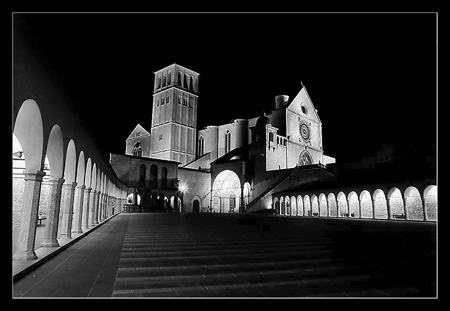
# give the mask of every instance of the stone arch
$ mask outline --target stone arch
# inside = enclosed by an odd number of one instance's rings
[[[71,139],[68,144],[67,150],[66,153],[66,158],[64,170],[64,177],[65,183],[75,182],[76,174],[76,149],[74,141]]]
[[[169,201],[170,203],[171,209],[175,211],[176,212],[180,212],[181,210],[181,198],[177,196],[172,196]]]
[[[338,217],[337,205],[336,200],[334,193],[329,193],[327,197],[329,214],[330,217]]]
[[[348,199],[349,215],[351,217],[359,218],[360,217],[359,208],[359,203],[358,196],[355,191],[352,191],[348,194],[347,201]]]
[[[388,219],[387,201],[384,192],[380,189],[376,189],[373,194],[373,198],[374,210],[375,213],[374,218],[377,219]]]
[[[92,167],[91,160],[92,159],[88,158],[86,166],[86,171],[84,181],[85,186],[86,184],[86,188],[91,188],[91,183],[92,183],[91,179],[92,173]]]
[[[297,204],[295,196],[292,196],[291,199],[291,215],[295,216],[299,215],[298,214]]]
[[[349,217],[349,212],[347,199],[345,195],[342,191],[340,191],[337,196],[337,203],[338,217]]]
[[[273,203],[274,204],[275,214],[278,215],[280,214],[280,202],[278,198],[279,197],[275,197]]]
[[[388,214],[389,219],[405,219],[405,211],[403,199],[401,193],[399,189],[395,187],[394,187],[389,190],[387,197],[387,199],[390,209],[391,216],[390,218]]]
[[[42,168],[44,158],[43,151],[44,146],[43,123],[41,113],[38,104],[33,99],[28,99],[23,102],[19,110],[15,120],[13,132],[20,143],[24,154],[26,171],[40,171]]]
[[[426,215],[426,220],[431,221],[436,221],[437,219],[437,186],[435,185],[428,185],[430,186],[426,187],[423,193],[425,207]]]
[[[305,195],[303,198],[304,214],[304,216],[312,216],[311,203],[309,195]]]
[[[202,202],[201,198],[197,195],[194,195],[191,200],[192,212],[196,213],[197,212],[201,212],[202,210],[202,206],[201,202]]]
[[[311,210],[312,216],[319,216],[319,212],[318,199],[316,195],[314,193],[311,197]]]
[[[157,183],[158,177],[158,167],[154,164],[153,163],[150,167],[150,188],[156,189],[158,187]]]
[[[363,190],[362,192],[361,190],[360,196],[361,218],[373,218],[373,209],[372,200],[369,191],[365,190]]]
[[[280,197],[280,215],[285,215],[285,206],[284,197]]]
[[[291,204],[290,197],[288,196],[286,196],[284,202],[285,200],[286,211],[286,215],[289,215],[287,216],[291,215]]]
[[[320,193],[318,198],[319,212],[319,216],[323,217],[327,217],[328,215],[328,209],[326,197],[324,193]]]
[[[91,185],[92,191],[93,191],[97,190],[96,186],[97,182],[97,170],[96,165],[94,162],[92,166],[91,181]]]
[[[297,197],[297,215],[302,216],[304,216],[305,215],[304,210],[304,206],[302,197],[299,194]]]
[[[239,177],[234,171],[230,170],[223,170],[216,176],[214,180],[212,189],[213,195],[216,194],[217,199],[213,200],[212,207],[215,211],[215,212],[226,213],[234,211],[239,211],[241,203],[241,182]]]
[[[50,166],[50,176],[55,177],[62,178],[63,170],[64,159],[63,140],[63,134],[61,128],[56,123],[52,128],[49,137],[47,145],[47,149],[46,154],[48,158]]]
[[[414,186],[410,186],[405,190],[404,194],[404,198],[406,215],[406,219],[409,220],[424,220],[423,205],[419,190],[415,187]]]
[[[84,153],[85,152],[81,151],[78,157],[77,167],[76,180],[78,186],[85,185],[85,181],[86,165],[85,160]]]

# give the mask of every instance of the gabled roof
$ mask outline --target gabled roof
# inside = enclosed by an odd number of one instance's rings
[[[302,88],[291,102],[283,108],[289,108],[293,105],[301,104],[298,102],[306,102],[305,104],[307,105],[308,113],[311,112],[312,115],[316,117],[319,122],[321,123],[321,121],[317,112],[307,91],[305,86],[302,83]],[[291,108],[291,110],[296,110]]]
[[[239,160],[238,161],[248,160],[249,154],[250,145],[248,145],[246,146],[239,147],[234,149],[217,159],[211,163],[211,165],[227,163],[231,161]],[[238,157],[238,159],[231,159],[236,156]]]
[[[133,130],[126,140],[127,140],[137,137],[135,136],[136,132],[141,132],[140,136],[147,136],[151,134],[146,130],[139,124],[137,124],[137,125]]]

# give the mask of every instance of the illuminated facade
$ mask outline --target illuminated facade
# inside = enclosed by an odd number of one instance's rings
[[[155,72],[151,127],[150,132],[138,124],[126,140],[126,155],[141,158],[141,165],[156,165],[157,159],[161,160],[160,170],[166,168],[163,161],[170,161],[170,166],[178,165],[175,179],[179,181],[172,194],[165,194],[166,189],[148,188],[146,192],[165,195],[168,203],[171,196],[180,197],[176,192],[178,185],[186,185],[183,204],[184,211],[195,211],[234,212],[243,211],[255,200],[253,209],[272,208],[271,201],[268,189],[274,189],[287,178],[298,180],[297,184],[331,176],[317,172],[316,177],[302,178],[302,174],[297,172],[299,167],[312,168],[317,171],[326,169],[327,164],[336,163],[334,158],[324,155],[322,140],[322,123],[304,85],[291,102],[288,95],[276,95],[274,110],[263,115],[248,119],[234,119],[229,124],[207,126],[197,131],[198,85],[200,74],[177,64],[173,64]],[[119,162],[110,161],[114,168]],[[113,155],[115,160],[120,155]],[[118,173],[119,178],[125,176]]]

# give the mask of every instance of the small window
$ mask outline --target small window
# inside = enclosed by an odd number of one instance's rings
[[[178,95],[178,104],[181,104],[182,100],[182,96],[180,95]]]
[[[169,104],[170,102],[170,97],[167,93],[166,100],[166,104]]]
[[[157,100],[157,107],[161,106],[160,105],[160,100]]]
[[[189,98],[189,107],[192,108],[193,108],[193,98]]]
[[[273,142],[274,138],[273,140],[273,133],[271,132],[269,132],[269,141],[272,142]]]
[[[163,75],[162,82],[162,87],[165,87],[166,85],[166,75]]]
[[[167,85],[170,85],[171,83],[172,77],[172,73],[170,70],[168,73]]]
[[[162,140],[163,138],[163,134],[160,134],[159,136],[159,140]]]
[[[138,130],[135,134],[135,137],[139,137],[141,134],[140,130],[139,132]]]
[[[188,99],[185,95],[185,97],[183,97],[183,105],[187,106]]]
[[[161,105],[165,105],[165,99],[164,96],[161,100]]]
[[[158,90],[161,86],[161,79],[160,75],[157,79],[157,88]]]

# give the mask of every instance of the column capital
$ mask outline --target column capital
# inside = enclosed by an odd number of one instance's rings
[[[59,177],[49,176],[49,180],[48,181],[49,183],[60,184],[62,185],[63,184],[65,180],[64,179]]]
[[[42,181],[42,178],[47,174],[43,171],[35,170],[24,170],[23,173],[25,176],[24,178],[27,182],[28,180],[35,181]]]

